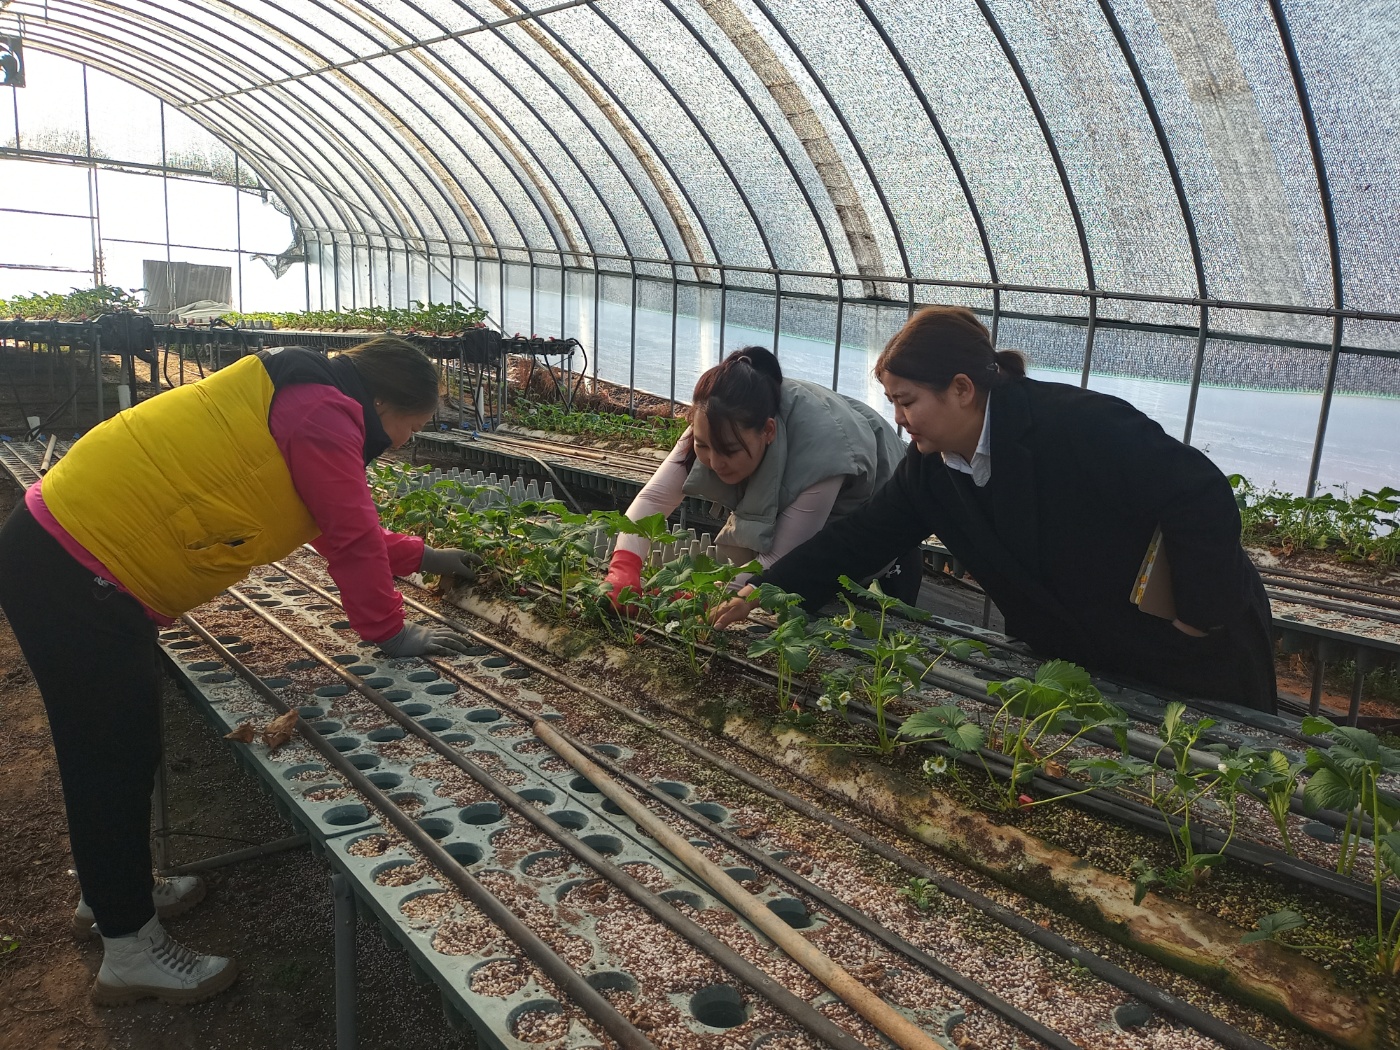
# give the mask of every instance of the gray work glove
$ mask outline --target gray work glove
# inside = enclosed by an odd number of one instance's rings
[[[475,580],[479,567],[484,563],[482,558],[474,553],[458,549],[435,549],[425,545],[420,567],[421,571],[444,577],[456,576],[469,583]]]
[[[387,640],[377,643],[380,650],[391,659],[425,655],[446,656],[466,652],[468,642],[457,634],[441,627],[423,626],[406,622],[402,630]]]

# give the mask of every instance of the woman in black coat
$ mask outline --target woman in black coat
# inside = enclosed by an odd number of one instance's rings
[[[1024,358],[1014,351],[994,351],[988,332],[971,311],[957,307],[927,307],[911,318],[884,349],[874,369],[912,442],[894,476],[864,508],[822,530],[756,579],[803,595],[810,607],[830,599],[842,574],[861,579],[932,533],[969,569],[1004,615],[1007,631],[1045,658],[1065,658],[1101,671],[1120,673],[1152,686],[1269,711],[1276,707],[1270,607],[1257,571],[1241,547],[1239,514],[1228,480],[1204,454],[1167,435],[1158,424],[1119,398],[1026,377]],[[1168,553],[1175,620],[1149,615],[1130,598],[1145,551],[1159,526]],[[748,605],[735,600],[716,612],[721,626],[745,616]]]

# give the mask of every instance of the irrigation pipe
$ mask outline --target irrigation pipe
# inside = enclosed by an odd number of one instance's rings
[[[666,926],[709,955],[726,970],[760,994],[810,1034],[838,1050],[863,1050],[862,1045],[851,1035],[671,905],[537,809],[398,708],[392,702],[238,592],[232,586],[226,591],[250,612],[287,637],[408,732],[496,796],[548,838],[558,842]],[[335,602],[336,598],[280,564],[283,572]]]
[[[607,1034],[629,1050],[657,1050],[654,1044],[612,1006],[602,994],[587,983],[582,976],[461,866],[447,851],[348,760],[297,716],[296,733],[344,778],[410,842],[457,889],[524,952],[529,959],[604,1028]],[[255,674],[188,613],[180,620],[194,632],[272,708],[283,715],[292,710]],[[232,587],[227,592],[251,611],[257,611],[253,605]]]
[[[835,830],[853,842],[891,862],[911,876],[926,879],[944,893],[974,907],[993,920],[1060,957],[1069,959],[1170,1017],[1233,1050],[1271,1050],[1269,1045],[1247,1034],[1157,986],[943,874],[853,824],[727,760],[707,748],[660,725],[645,716],[564,675],[556,669],[405,595],[406,605],[541,674],[665,739],[738,781]],[[335,597],[279,563],[275,567],[334,601]],[[772,760],[736,741],[732,744],[768,764]],[[824,787],[788,770],[783,771],[825,793]],[[866,813],[879,821],[880,814]]]
[[[626,813],[636,824],[674,855],[686,868],[703,879],[712,890],[841,999],[904,1050],[941,1050],[934,1040],[795,931],[686,840],[648,810],[595,763],[576,749],[541,718],[531,726],[537,736]]]

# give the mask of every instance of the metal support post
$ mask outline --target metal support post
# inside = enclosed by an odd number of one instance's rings
[[[354,896],[349,879],[344,874],[336,873],[331,876],[331,887],[333,900],[336,1017],[336,1050],[355,1050],[357,1045],[355,999],[356,973],[355,935],[356,919]]]
[[[1314,652],[1314,662],[1309,703],[1309,714],[1315,716],[1319,714],[1323,694],[1326,665],[1326,655],[1324,646],[1320,641]]]
[[[153,857],[156,868],[162,871],[170,866],[169,847],[168,779],[165,746],[164,703],[163,698],[157,697],[160,756],[156,771],[152,800],[153,806]]]

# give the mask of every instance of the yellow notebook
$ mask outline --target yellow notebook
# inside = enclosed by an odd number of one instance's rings
[[[1143,612],[1169,620],[1176,620],[1176,615],[1170,569],[1160,525],[1155,531],[1146,551],[1129,598]]]

